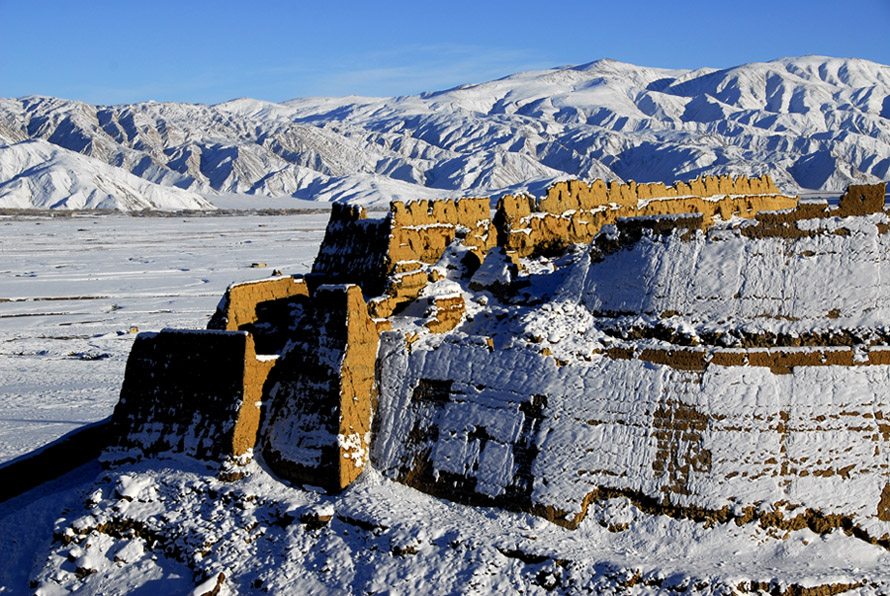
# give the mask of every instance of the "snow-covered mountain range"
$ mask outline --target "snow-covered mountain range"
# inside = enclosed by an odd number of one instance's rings
[[[213,106],[155,102],[102,107],[47,97],[0,99],[0,207],[204,208],[219,193],[384,204],[391,200],[456,196],[492,196],[520,190],[538,194],[554,180],[570,178],[674,182],[704,174],[769,174],[785,193],[841,191],[849,182],[875,182],[890,179],[890,67],[864,60],[806,56],[723,69],[673,70],[640,67],[610,60],[517,74],[490,82],[397,98],[305,98],[278,104],[243,98]]]

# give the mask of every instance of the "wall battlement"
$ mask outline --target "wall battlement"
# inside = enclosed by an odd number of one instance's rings
[[[702,215],[704,227],[710,225],[716,216],[726,221],[733,217],[752,218],[759,212],[789,209],[797,207],[798,199],[782,195],[767,175],[760,178],[706,176],[687,183],[679,181],[669,188],[662,184],[621,184],[614,182],[608,185],[599,179],[589,184],[578,181],[560,182],[550,188],[546,196],[539,199],[507,195],[499,200],[495,222],[498,232],[498,244],[522,257],[562,250],[568,244],[591,241],[605,225],[613,225],[619,218],[697,213]]]

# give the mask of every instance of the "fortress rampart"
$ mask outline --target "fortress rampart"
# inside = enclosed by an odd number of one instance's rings
[[[373,303],[372,311],[375,317],[388,317],[398,306],[415,298],[428,281],[427,273],[420,270],[423,264],[435,264],[454,239],[460,236],[463,245],[475,254],[480,263],[487,250],[495,245],[496,238],[491,229],[489,198],[463,198],[458,200],[394,202],[389,213],[383,219],[368,219],[364,208],[334,205],[326,234],[309,278],[314,283],[354,283],[360,285],[368,297],[378,297]]]
[[[717,364],[719,351],[706,366],[698,352],[679,351],[697,362],[684,363],[675,351],[645,350],[639,357],[598,359],[592,362],[558,365],[554,358],[523,350],[490,351],[485,345],[450,342],[424,354],[406,351],[399,336],[385,333],[382,353],[381,426],[390,432],[377,436],[371,462],[387,476],[448,499],[535,512],[570,528],[580,522],[591,500],[622,494],[666,512],[718,521],[759,519],[759,511],[780,511],[773,522],[807,524],[807,518],[829,520],[829,528],[854,518],[879,539],[889,528],[868,521],[886,513],[880,508],[888,465],[888,403],[881,388],[890,376],[887,365],[843,366],[844,350],[834,362],[817,362],[808,355],[797,359],[786,351],[749,351],[734,363]],[[815,394],[806,387],[819,386]]]
[[[177,451],[200,459],[223,460],[249,455],[256,442],[260,419],[259,403],[262,398],[264,384],[274,361],[256,357],[252,335],[242,331],[211,331],[165,330],[158,333],[142,333],[137,337],[129,357],[120,399],[115,409],[110,432],[115,437],[113,450],[108,453],[115,458],[127,458],[167,451]]]
[[[588,185],[580,181],[559,182],[550,188],[545,197],[537,200],[529,197],[508,195],[500,199],[494,221],[498,232],[498,244],[522,257],[557,252],[569,244],[589,242],[606,225],[614,224],[619,218],[641,216],[656,216],[697,213],[702,215],[703,225],[708,226],[717,215],[725,221],[733,217],[751,218],[759,212],[795,208],[798,202],[796,198],[783,196],[767,176],[751,179],[743,177],[707,176],[687,183],[679,182],[669,188],[662,184],[622,184],[614,182],[608,185],[599,179]]]
[[[890,382],[890,350],[878,322],[890,317],[890,294],[881,280],[890,278],[890,218],[883,212],[885,186],[851,186],[836,206],[781,195],[769,179],[709,177],[675,186],[560,182],[541,199],[503,196],[492,219],[488,198],[394,204],[385,218],[369,219],[362,208],[335,206],[313,272],[304,279],[282,278],[231,287],[210,324],[217,332],[144,335],[136,341],[114,421],[119,452],[177,450],[206,460],[236,457],[258,447],[276,474],[297,482],[340,491],[357,477],[368,460],[388,477],[445,498],[530,511],[572,528],[592,500],[622,493],[642,506],[692,518],[831,527],[854,525],[873,539],[890,540],[890,507],[885,506],[890,407],[881,390]],[[539,292],[534,284],[546,274],[516,276],[537,257],[582,242],[586,252]],[[588,319],[594,322],[563,337],[554,329]],[[822,288],[809,283],[816,271],[838,287]],[[211,379],[194,371],[216,370],[222,361],[228,374]],[[539,332],[527,326],[539,315],[549,322]],[[190,375],[199,386],[179,386],[176,375]],[[220,409],[214,396],[228,392],[229,406]],[[592,331],[596,349],[576,338]],[[490,317],[485,307],[492,300],[502,300]],[[209,437],[243,436],[211,445]],[[248,389],[245,369],[258,371]],[[728,336],[718,325],[735,320]],[[625,318],[645,324],[628,328]]]
[[[430,278],[422,266],[436,263],[454,239],[460,237],[462,246],[469,250],[468,258],[477,268],[491,248],[498,246],[517,257],[558,252],[570,244],[590,242],[603,227],[625,217],[698,213],[702,215],[702,226],[708,226],[717,216],[726,221],[735,216],[750,218],[760,212],[795,208],[799,199],[781,195],[767,175],[760,178],[709,176],[667,187],[663,184],[607,184],[599,179],[589,184],[577,181],[555,183],[541,199],[508,195],[499,199],[493,220],[488,197],[438,201],[393,202],[389,213],[381,219],[369,219],[365,210],[359,207],[334,205],[326,233],[309,279],[311,283],[354,283],[360,285],[371,302],[373,316],[387,318],[401,305],[417,297]]]

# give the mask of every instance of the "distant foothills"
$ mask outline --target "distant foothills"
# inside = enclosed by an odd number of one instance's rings
[[[860,59],[803,56],[724,69],[670,70],[636,66],[611,60],[512,75],[495,81],[397,98],[306,98],[279,104],[241,98],[214,106],[154,102],[114,106],[94,106],[70,100],[34,96],[0,100],[0,208],[160,210],[210,209],[220,196],[291,197],[316,201],[387,205],[390,201],[468,196],[492,196],[522,192],[540,196],[552,182],[571,178],[670,183],[707,174],[768,175],[785,194],[838,193],[851,183],[875,183],[890,179],[890,67]]]

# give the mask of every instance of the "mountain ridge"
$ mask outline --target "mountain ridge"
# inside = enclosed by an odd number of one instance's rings
[[[844,59],[810,55],[715,69],[669,69],[638,66],[610,59],[509,75],[496,80],[394,98],[357,97],[299,98],[279,103],[240,98],[214,105],[147,102],[104,107],[39,95],[0,100],[0,142],[10,146],[34,138],[98,160],[160,187],[184,189],[210,200],[220,193],[379,204],[392,200],[454,196],[498,196],[506,192],[535,192],[560,179],[574,178],[666,183],[708,174],[770,175],[784,192],[838,192],[851,183],[875,183],[890,178],[890,66],[855,58]]]

